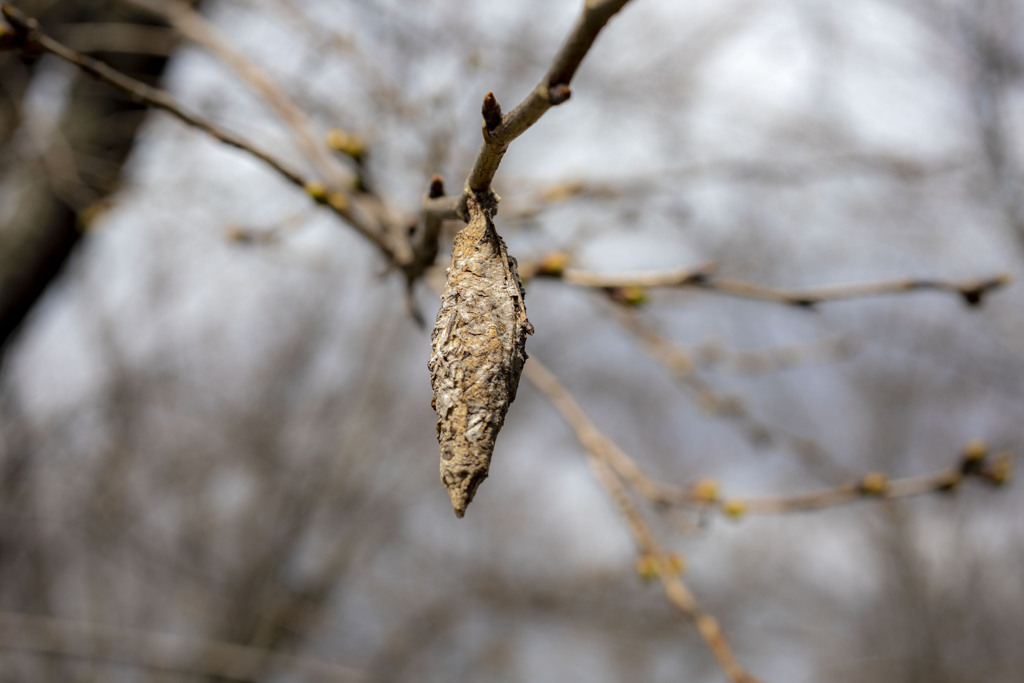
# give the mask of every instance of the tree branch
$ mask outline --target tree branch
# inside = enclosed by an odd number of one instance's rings
[[[214,26],[183,1],[124,0],[162,18],[188,39],[201,46],[228,66],[264,100],[286,126],[292,130],[305,155],[331,184],[337,187],[344,187],[346,179],[314,131],[311,123],[302,111],[283,91],[264,70],[231,45]]]
[[[414,283],[435,260],[439,249],[439,238],[443,221],[447,219],[458,219],[460,197],[446,197],[443,183],[440,176],[436,175],[432,179],[428,194],[424,197],[422,209],[422,227],[412,247],[412,258],[404,267],[408,287],[410,291]]]
[[[791,495],[743,499],[737,498],[711,503],[717,510],[734,517],[746,514],[770,514],[817,510],[853,502],[876,499],[892,500],[919,496],[931,493],[953,491],[965,480],[972,477],[998,487],[1008,481],[1012,464],[1012,455],[1007,452],[998,453],[990,459],[984,446],[976,442],[967,446],[956,465],[930,474],[890,480],[885,474],[877,472],[868,473],[858,481],[831,488]],[[672,504],[672,499],[663,499],[663,503]],[[692,504],[692,497],[687,504]]]
[[[0,49],[19,49],[27,53],[47,52],[73,65],[103,82],[147,105],[166,112],[185,124],[202,131],[225,144],[245,152],[267,165],[291,183],[301,188],[317,202],[327,207],[380,249],[389,260],[400,263],[404,260],[398,247],[390,240],[380,224],[355,211],[345,195],[336,189],[306,178],[276,157],[245,140],[188,111],[167,92],[147,85],[115,70],[102,62],[75,51],[42,32],[37,21],[24,15],[21,11],[8,4],[2,4],[0,10],[14,31],[0,34]]]
[[[661,287],[687,287],[706,290],[741,298],[774,302],[805,308],[812,308],[821,303],[832,301],[925,290],[947,292],[959,295],[969,307],[981,305],[988,294],[1011,283],[1011,276],[1007,273],[959,282],[924,278],[911,278],[802,289],[783,289],[715,276],[717,262],[706,262],[692,268],[639,272],[601,273],[565,267],[567,259],[564,255],[550,255],[534,264],[523,264],[523,274],[558,279],[572,285],[610,290],[643,289]],[[555,267],[550,266],[553,261],[559,264]]]
[[[776,302],[810,309],[822,302],[924,290],[931,290],[958,294],[968,306],[980,306],[985,296],[991,292],[1008,285],[1011,281],[1010,274],[1000,274],[992,277],[957,282],[932,279],[904,279],[795,290],[781,289],[721,278],[710,278],[704,281],[693,283],[695,287],[743,298]]]
[[[580,64],[592,46],[598,34],[612,16],[624,7],[630,0],[586,0],[584,7],[568,37],[554,58],[548,71],[529,95],[508,114],[503,115],[492,92],[484,98],[483,113],[483,141],[465,186],[465,192],[483,193],[489,191],[491,182],[510,143],[536,123],[547,110],[566,101],[570,96],[569,84]]]

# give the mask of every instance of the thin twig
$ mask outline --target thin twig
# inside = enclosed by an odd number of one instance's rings
[[[990,462],[972,461],[968,455],[963,456],[957,465],[928,474],[890,480],[884,473],[876,472],[869,473],[857,481],[830,488],[780,496],[720,498],[717,494],[711,499],[694,491],[659,485],[660,492],[649,499],[661,505],[697,508],[719,512],[734,518],[752,514],[776,514],[818,510],[860,501],[887,500],[916,497],[932,493],[953,491],[970,476],[996,486],[1003,485],[1008,478],[1013,456],[1006,452],[995,455]],[[717,490],[717,483],[705,486],[705,490]]]
[[[867,474],[858,481],[831,488],[791,495],[718,501],[713,504],[717,509],[731,516],[747,514],[770,514],[817,510],[853,502],[879,499],[888,500],[921,496],[932,493],[953,491],[968,478],[974,478],[998,486],[1007,482],[1012,464],[1012,455],[1006,452],[1000,453],[989,459],[986,451],[977,449],[977,445],[968,445],[956,465],[928,474],[891,480],[882,473],[875,472]]]
[[[931,290],[958,294],[968,306],[979,306],[987,294],[997,289],[1007,286],[1011,281],[1010,275],[1005,273],[990,277],[957,282],[934,279],[916,279],[912,278],[796,290],[790,290],[770,287],[716,277],[692,284],[692,286],[742,298],[772,301],[811,309],[817,304],[828,301],[857,298],[914,291]]]
[[[572,268],[545,268],[545,258],[536,264],[523,266],[523,272],[538,276],[558,279],[573,285],[611,290],[632,288],[681,287],[697,288],[742,298],[775,302],[806,308],[812,308],[823,302],[925,290],[941,291],[957,294],[970,306],[979,306],[988,293],[1008,285],[1013,280],[1008,273],[982,278],[959,281],[919,278],[907,278],[883,281],[801,289],[783,289],[715,276],[717,263],[706,262],[695,267],[660,271],[601,273]]]
[[[460,197],[447,197],[441,177],[436,174],[432,179],[428,194],[424,197],[422,211],[422,227],[412,247],[412,258],[404,267],[409,293],[415,282],[435,261],[439,248],[439,238],[444,219],[459,219],[458,210]]]
[[[565,269],[560,275],[560,279],[569,284],[586,287],[605,289],[633,287],[645,288],[691,286],[699,286],[710,278],[718,266],[716,262],[706,262],[691,268],[684,268],[661,271],[627,272],[615,273],[600,273],[572,268]],[[537,275],[548,276],[547,272],[540,271]]]
[[[658,505],[692,508],[718,512],[734,517],[750,514],[772,514],[815,510],[853,502],[882,499],[891,500],[953,490],[966,479],[972,477],[997,486],[1008,480],[1012,463],[1011,454],[1002,452],[989,459],[987,449],[982,442],[972,442],[965,447],[957,464],[930,474],[891,480],[883,473],[870,473],[853,482],[814,491],[780,496],[723,499],[716,493],[666,485],[648,476],[631,457],[600,431],[556,377],[532,357],[523,374],[547,396],[574,430],[582,446],[600,459],[646,499]]]
[[[268,153],[260,150],[244,140],[187,111],[166,92],[136,80],[117,71],[102,62],[72,50],[41,31],[36,20],[27,17],[11,5],[3,4],[2,9],[3,16],[15,30],[20,39],[14,46],[29,50],[36,49],[50,53],[128,95],[148,105],[166,112],[190,126],[197,128],[226,144],[245,151],[261,160],[294,184],[303,187],[307,180]]]
[[[582,446],[612,468],[617,474],[628,482],[643,497],[653,500],[665,497],[664,486],[647,476],[630,456],[623,451],[594,424],[560,381],[532,355],[524,367],[524,374],[556,407],[573,430]]]
[[[34,615],[0,612],[0,649],[103,661],[177,673],[223,678],[240,681],[261,681],[275,672],[293,674],[305,680],[340,682],[360,682],[370,680],[366,672],[347,666],[224,642],[184,637]]]
[[[570,95],[569,85],[576,71],[593,44],[598,34],[611,17],[625,6],[629,0],[587,0],[570,34],[554,58],[549,70],[529,95],[508,114],[503,115],[491,93],[484,101],[483,142],[466,182],[466,192],[483,193],[487,192],[503,156],[511,142],[531,127],[549,109],[567,100]]]
[[[162,26],[151,26],[132,22],[126,23],[105,21],[103,22],[77,22],[54,27],[55,38],[81,52],[103,51],[108,53],[115,52],[169,57],[181,41],[175,30]]]

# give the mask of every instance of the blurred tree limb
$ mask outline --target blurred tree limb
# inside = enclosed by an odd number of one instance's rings
[[[211,676],[236,681],[258,681],[276,673],[302,676],[303,680],[360,683],[370,680],[367,674],[355,668],[231,643],[166,634],[148,633],[137,629],[119,628],[86,622],[6,612],[0,614],[0,649],[12,652],[27,651],[117,663],[172,673]]]
[[[54,119],[51,126],[39,112],[27,111],[24,97],[39,74],[53,69],[39,60],[40,52],[28,49],[17,60],[12,52],[0,55],[0,78],[4,82],[0,138],[8,187],[12,188],[4,224],[0,226],[0,366],[9,340],[59,273],[78,242],[92,215],[117,184],[120,166],[131,148],[141,117],[120,117],[118,126],[104,125],[105,117],[139,111],[140,103],[97,84],[88,78],[74,78],[66,87],[67,106],[45,113]],[[120,17],[120,34],[161,29],[145,25],[138,12],[112,11],[109,2],[82,3],[65,1],[43,2],[28,0],[23,5],[35,9],[44,20],[60,21],[65,32],[71,35],[78,26],[96,26],[96,20]],[[166,60],[166,39],[163,54],[107,53],[112,63],[146,78],[155,80],[162,73]],[[11,26],[0,29],[0,44],[14,49],[19,33]],[[103,172],[93,171],[90,164],[99,157],[104,161]]]
[[[271,153],[259,148],[250,142],[187,110],[167,92],[141,82],[115,70],[102,62],[72,50],[44,33],[36,20],[28,17],[11,5],[4,4],[1,11],[12,28],[0,37],[0,49],[18,49],[24,52],[40,51],[52,54],[141,102],[170,114],[185,124],[202,131],[227,145],[248,153],[267,165],[288,181],[304,190],[314,200],[330,209],[392,259],[398,260],[399,248],[389,241],[386,229],[364,212],[355,211],[345,193],[316,180],[307,178]]]
[[[613,273],[600,273],[568,267],[568,255],[553,253],[532,264],[524,264],[522,268],[524,277],[534,276],[558,279],[572,285],[608,290],[619,298],[627,297],[629,303],[642,303],[645,288],[682,288],[701,289],[734,297],[778,303],[810,309],[827,302],[917,291],[937,291],[959,295],[968,306],[980,306],[988,294],[1010,284],[1012,279],[1008,273],[957,282],[931,278],[903,278],[891,280],[798,289],[786,289],[721,277],[716,274],[718,263],[706,262],[690,268],[656,271]]]

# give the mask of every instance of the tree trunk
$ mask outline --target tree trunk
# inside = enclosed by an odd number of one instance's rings
[[[26,97],[42,77],[60,75],[51,57],[33,58],[9,51],[0,55],[0,189],[0,368],[13,336],[59,274],[81,239],[89,213],[116,189],[124,162],[133,145],[143,114],[142,108],[122,94],[77,72],[66,89],[66,102],[56,126],[41,137],[37,109],[26,109]],[[38,19],[46,32],[105,61],[135,77],[151,83],[159,79],[174,41],[168,29],[166,40],[153,40],[152,31],[160,25],[151,17],[112,0],[85,2],[78,0],[26,0],[17,7]],[[128,52],[141,46],[154,55]]]

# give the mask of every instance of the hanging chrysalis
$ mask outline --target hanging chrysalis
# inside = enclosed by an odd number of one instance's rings
[[[441,455],[440,468],[441,479],[448,492],[456,515],[461,518],[480,484],[487,476],[496,437],[503,424],[509,404],[514,400],[526,356],[525,347],[526,335],[534,330],[526,318],[523,290],[515,259],[508,256],[505,244],[496,231],[487,209],[471,193],[466,204],[470,221],[456,236],[441,305],[432,334],[433,351],[429,364],[434,397],[432,404],[438,415],[437,432]]]

